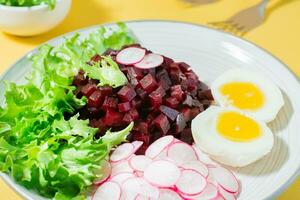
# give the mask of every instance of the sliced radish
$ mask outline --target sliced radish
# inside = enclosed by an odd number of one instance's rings
[[[216,186],[210,183],[207,183],[206,187],[204,189],[200,194],[193,196],[186,196],[186,198],[193,200],[209,200],[217,198],[219,194],[218,195],[218,190]]]
[[[166,148],[158,154],[154,159],[155,160],[160,160],[169,159],[167,156],[167,152],[168,148]]]
[[[159,190],[155,187],[149,184],[145,179],[141,178],[130,178],[123,183],[122,187],[124,195],[126,200],[128,196],[132,197],[131,196],[135,195],[135,197],[139,194],[143,196],[144,196],[152,198],[157,199],[159,195]]]
[[[181,174],[181,172],[179,168],[173,163],[169,161],[163,160],[157,160],[159,161],[154,161],[145,169],[144,174],[145,179],[147,180],[152,184],[156,186],[163,187],[169,187],[174,186]]]
[[[225,200],[223,196],[219,195],[217,197],[212,200]]]
[[[111,174],[112,169],[111,165],[108,161],[104,160],[101,166],[103,167],[99,170],[99,174],[103,175],[102,176],[98,178],[97,177],[94,181],[94,184],[99,185],[106,181],[110,176]]]
[[[234,194],[227,191],[221,187],[218,187],[219,192],[222,197],[224,197],[225,200],[236,200],[236,198]]]
[[[183,142],[175,142],[177,143],[173,143],[169,148],[167,152],[167,156],[173,160],[174,160],[176,164],[181,165],[188,162],[198,160],[198,158],[196,154],[194,149],[189,145]]]
[[[146,197],[142,195],[138,194],[135,199],[136,200],[150,200],[150,198],[148,197]]]
[[[179,194],[177,194],[174,190],[168,189],[160,189],[160,194],[158,200],[182,200],[182,199]]]
[[[152,162],[152,159],[146,156],[142,155],[137,155],[139,156],[134,156],[130,158],[129,163],[132,168],[137,171],[142,172],[143,172],[148,165]]]
[[[205,164],[201,163],[203,162],[197,161],[190,161],[192,162],[185,163],[180,166],[185,169],[190,169],[194,170],[198,172],[203,176],[206,178],[208,177],[209,171]]]
[[[163,137],[157,140],[149,146],[145,153],[145,155],[151,158],[155,158],[157,156],[169,145],[173,142],[174,138],[173,136],[169,135],[164,137]]]
[[[131,143],[134,147],[133,153],[135,153],[143,144],[143,142],[141,141],[134,141]]]
[[[136,176],[132,173],[126,172],[122,173],[117,174],[110,178],[110,181],[113,181],[120,184],[121,186],[127,179],[132,178],[133,178]]]
[[[219,164],[211,159],[208,155],[204,153],[201,149],[194,144],[192,146],[194,149],[197,155],[199,160],[205,164],[211,166],[219,166]]]
[[[204,189],[207,183],[206,179],[199,173],[197,171],[188,169],[189,170],[182,170],[181,176],[179,178],[175,185],[178,190],[181,193],[185,195],[196,195],[201,193]]]
[[[162,56],[158,54],[152,53],[148,53],[150,54],[145,55],[143,59],[139,62],[133,65],[138,68],[145,69],[154,68],[160,66],[163,62],[164,60]]]
[[[121,198],[121,194],[122,192],[121,188],[118,183],[112,182],[106,182],[97,189],[92,198],[92,200],[102,200],[106,199],[117,200]]]
[[[234,193],[238,191],[239,189],[239,184],[236,178],[233,174],[233,173],[226,169],[222,167],[217,167],[213,168],[210,168],[210,171],[219,185],[223,187],[226,190],[232,193]]]
[[[118,164],[112,167],[111,177],[112,176],[113,176],[117,174],[126,172],[129,173],[134,173],[134,171],[127,160],[125,160],[118,163]]]
[[[110,157],[110,161],[115,162],[116,162],[127,159],[129,157],[134,153],[134,148],[133,144],[129,143],[125,143],[121,145],[116,148]]]
[[[118,53],[116,57],[116,61],[121,64],[128,65],[130,65],[138,63],[143,60],[144,56],[145,58],[146,50],[141,48],[135,47],[129,47],[122,50]]]

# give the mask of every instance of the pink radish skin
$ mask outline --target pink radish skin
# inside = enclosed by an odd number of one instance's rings
[[[121,185],[127,180],[130,178],[134,178],[136,176],[132,173],[124,172],[125,173],[121,173],[117,174],[110,178],[110,181],[113,181]]]
[[[136,152],[143,144],[143,142],[141,141],[134,141],[131,143],[134,147],[133,153],[137,153]]]
[[[198,160],[198,158],[194,149],[189,145],[185,143],[181,142],[176,142],[169,146],[167,153],[167,155],[170,159],[174,160],[176,164],[181,165],[185,163]]]
[[[169,135],[164,137],[163,137],[157,140],[149,146],[145,153],[145,155],[151,158],[155,158],[157,156],[166,148],[173,142],[174,138],[173,136]]]
[[[139,195],[136,196],[135,200],[151,200],[151,198],[143,196],[139,194]]]
[[[138,177],[136,178],[131,178],[125,181],[122,186],[124,197],[130,196],[130,197],[134,195],[135,195],[135,197],[140,194],[141,195],[151,198],[157,199],[159,195],[159,189],[149,184],[145,179]]]
[[[209,172],[207,167],[202,162],[198,161],[193,161],[186,163],[180,166],[185,169],[190,169],[194,170],[198,172],[203,176],[206,178],[208,177]]]
[[[110,157],[110,161],[115,162],[116,162],[127,159],[129,157],[134,153],[134,148],[133,144],[129,143],[125,143],[119,146],[115,149]]]
[[[152,184],[158,187],[171,187],[175,185],[175,184],[178,180],[181,174],[181,172],[179,168],[173,163],[169,161],[163,160],[157,160],[159,161],[154,161],[145,169],[144,174],[144,178]]]
[[[226,200],[220,195],[217,196],[217,197],[212,200]]]
[[[182,200],[182,199],[179,194],[178,194],[174,191],[170,189],[160,189],[160,194],[158,200]]]
[[[221,186],[226,190],[229,192],[234,193],[238,191],[239,189],[239,184],[236,178],[231,171],[228,170],[222,167],[217,167],[213,168],[210,168],[210,171],[212,174],[217,183]]]
[[[210,183],[207,183],[206,187],[204,189],[200,194],[192,196],[182,196],[185,198],[192,200],[210,200],[215,198],[219,195],[218,190],[216,186]]]
[[[122,191],[121,188],[118,183],[112,182],[106,182],[97,189],[92,198],[92,200],[96,200],[111,199],[115,199],[117,200],[121,198]]]
[[[236,198],[234,194],[229,192],[225,190],[220,186],[221,187],[218,187],[219,192],[222,197],[226,200],[236,200]]]
[[[129,161],[129,165],[136,171],[143,172],[147,166],[149,166],[150,163],[152,163],[152,159],[146,156],[140,155],[136,156],[131,157]]]
[[[113,176],[120,173],[126,173],[124,172],[130,173],[134,173],[134,171],[130,166],[128,161],[126,160],[119,162],[118,164],[112,167],[111,177],[112,176]]]
[[[150,53],[146,55],[145,55],[143,59],[139,62],[133,65],[135,66],[135,67],[143,69],[147,69],[154,68],[160,66],[163,62],[164,60],[162,56],[158,54]]]
[[[101,174],[104,174],[100,177],[95,179],[94,182],[95,185],[100,185],[109,179],[109,178],[111,174],[112,169],[111,165],[108,161],[104,160],[106,161],[103,161],[101,170],[100,171]]]
[[[129,47],[122,50],[117,54],[116,59],[117,62],[124,65],[132,65],[138,63],[143,60],[144,56],[145,58],[146,50],[141,48],[135,47]]]
[[[189,170],[183,170],[180,177],[177,182],[175,186],[181,194],[186,195],[191,195],[191,196],[199,194],[203,191],[207,184],[207,182],[205,178],[199,173],[197,171],[188,169]]]

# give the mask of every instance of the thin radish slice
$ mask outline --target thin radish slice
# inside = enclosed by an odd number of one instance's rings
[[[143,172],[147,166],[151,163],[152,163],[152,159],[146,156],[142,155],[137,155],[139,156],[134,156],[130,158],[129,163],[130,166],[135,170],[141,172]]]
[[[160,160],[169,159],[167,156],[167,150],[169,149],[166,148],[158,154],[154,159],[155,160]]]
[[[145,197],[145,196],[139,194],[139,195],[136,196],[135,200],[150,200],[150,198],[149,197]]]
[[[141,141],[134,141],[131,143],[134,147],[133,153],[137,153],[136,152],[143,144],[143,142]]]
[[[189,145],[183,142],[176,142],[169,146],[167,153],[167,156],[173,160],[176,164],[181,165],[188,162],[193,161],[197,161],[198,159],[198,158],[194,149]]]
[[[130,178],[134,178],[136,176],[132,173],[124,172],[125,173],[120,173],[115,175],[112,177],[111,177],[110,181],[113,181],[120,184],[121,185],[127,180]]]
[[[217,197],[212,200],[225,200],[223,196],[219,195]]]
[[[157,156],[169,145],[173,142],[174,138],[173,136],[169,135],[164,137],[163,137],[157,140],[149,146],[145,153],[145,155],[151,158],[155,158]]]
[[[120,173],[126,173],[124,172],[130,173],[134,173],[134,171],[127,160],[125,160],[118,163],[118,164],[112,167],[111,177],[112,176],[113,176]]]
[[[236,200],[236,198],[234,194],[227,191],[221,187],[218,187],[219,192],[222,197],[224,197],[225,200]]]
[[[111,165],[108,161],[104,160],[101,166],[103,167],[99,170],[99,174],[102,174],[102,176],[98,178],[95,179],[94,182],[95,185],[99,185],[103,183],[110,177],[112,169]]]
[[[170,189],[160,189],[160,194],[158,200],[182,200],[182,199],[179,194],[178,194],[174,191]]]
[[[160,66],[163,62],[164,60],[162,56],[158,54],[152,53],[148,53],[150,54],[145,55],[143,59],[139,62],[133,65],[135,66],[135,67],[143,69],[147,69],[154,68]]]
[[[194,149],[197,155],[199,160],[205,164],[211,166],[219,166],[219,164],[211,159],[208,155],[204,153],[201,149],[194,144],[192,146]]]
[[[217,187],[214,185],[210,183],[207,183],[206,187],[204,189],[200,194],[193,196],[187,196],[185,197],[191,200],[211,200],[217,198],[219,194],[218,191]]]
[[[174,186],[181,174],[181,172],[179,168],[173,163],[169,161],[163,160],[157,160],[159,161],[154,161],[145,169],[144,174],[144,178],[152,184],[159,187],[169,187]]]
[[[214,168],[210,168],[210,171],[217,182],[220,186],[221,186],[226,190],[232,193],[234,193],[238,191],[239,189],[239,184],[236,178],[233,174],[233,173],[226,169],[222,167],[216,167]]]
[[[180,177],[175,185],[178,190],[181,193],[185,195],[195,195],[199,194],[203,191],[207,184],[207,182],[206,180],[201,174],[194,170],[188,170],[190,169],[186,170],[182,170],[181,176]]]
[[[145,58],[146,50],[141,48],[135,47],[129,47],[122,50],[118,53],[116,57],[116,61],[121,64],[128,65],[130,65],[138,63],[143,60],[144,56]]]
[[[149,184],[145,179],[141,178],[131,178],[129,179],[123,183],[122,187],[125,199],[129,196],[131,197],[131,196],[135,195],[135,197],[139,194],[143,196],[149,197],[152,198],[157,199],[159,195],[159,190],[155,187]]]
[[[194,170],[198,172],[203,176],[206,178],[208,177],[209,171],[205,164],[201,163],[203,162],[197,161],[190,161],[192,162],[185,163],[180,166],[185,169],[190,169]]]
[[[92,200],[101,200],[106,199],[117,200],[121,198],[121,194],[122,192],[121,188],[118,183],[112,182],[106,182],[97,189],[92,198]]]
[[[116,162],[127,159],[129,157],[134,153],[134,148],[133,144],[129,143],[125,143],[121,145],[116,148],[110,157],[110,161],[115,162]]]

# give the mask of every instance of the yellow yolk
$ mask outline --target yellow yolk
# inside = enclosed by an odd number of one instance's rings
[[[237,108],[241,109],[254,110],[258,109],[262,107],[264,103],[264,96],[260,89],[255,85],[251,83],[243,82],[231,82],[233,83],[228,83],[221,86],[220,91],[223,95],[227,96],[229,101],[231,105],[235,106]]]
[[[261,131],[260,127],[258,123],[252,119],[236,112],[231,111],[229,112],[224,112],[219,114],[217,121],[217,125],[216,123],[218,133],[224,137],[230,140],[237,142],[246,142],[254,139],[259,137],[261,135]]]

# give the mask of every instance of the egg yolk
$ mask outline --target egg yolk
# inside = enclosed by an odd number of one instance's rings
[[[227,139],[237,142],[246,142],[254,139],[259,137],[261,134],[261,129],[258,123],[252,119],[236,112],[231,111],[229,112],[224,112],[219,114],[217,121],[217,125],[216,123],[218,133]]]
[[[233,83],[228,83],[221,86],[220,91],[222,94],[228,97],[229,103],[237,108],[242,109],[252,110],[256,110],[262,107],[264,103],[264,96],[260,89],[255,85],[253,83],[241,82],[231,82]]]

